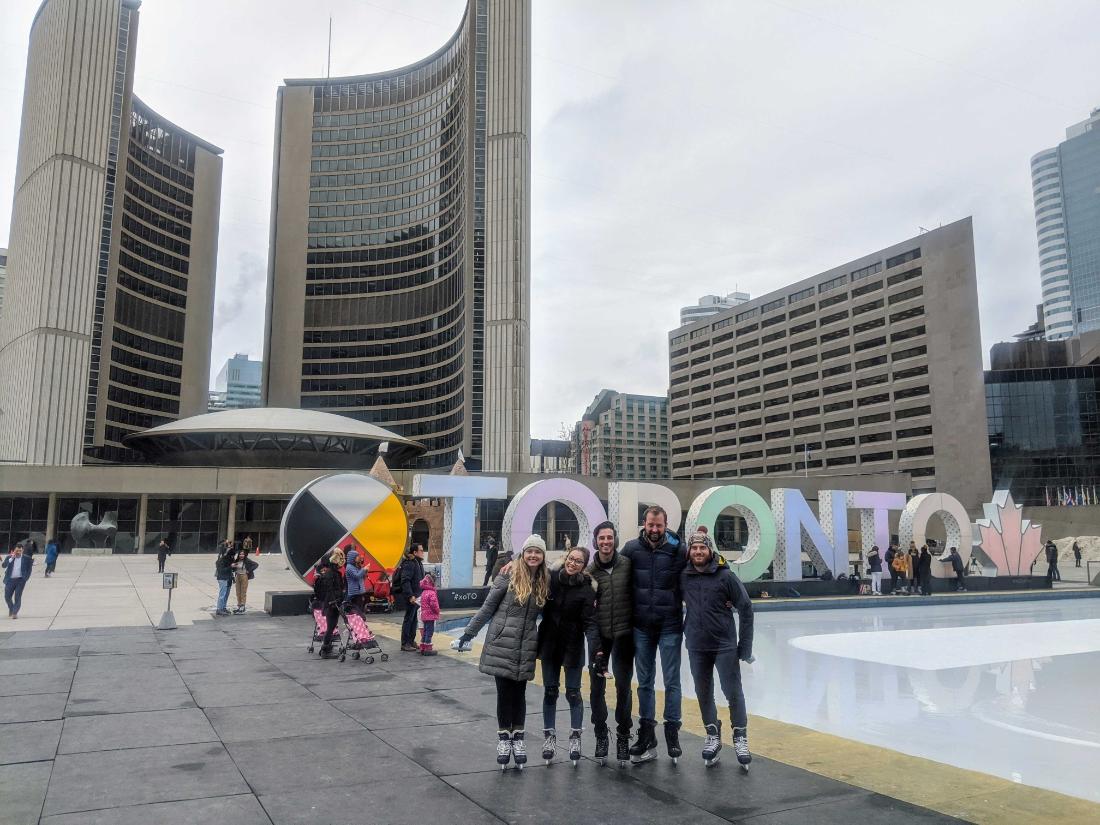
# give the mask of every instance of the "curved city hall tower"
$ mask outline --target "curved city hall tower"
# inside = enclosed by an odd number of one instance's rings
[[[323,409],[381,425],[426,445],[420,466],[450,466],[460,449],[472,470],[521,471],[526,467],[529,441],[530,0],[469,0],[464,20],[451,40],[429,58],[393,72],[335,79],[288,80],[278,93],[264,389],[268,405]]]
[[[127,460],[134,456],[120,444],[125,434],[206,410],[221,174],[221,150],[164,120],[132,95],[138,0],[45,0],[32,23],[22,119],[3,322],[0,326],[0,462],[66,464],[90,460]]]

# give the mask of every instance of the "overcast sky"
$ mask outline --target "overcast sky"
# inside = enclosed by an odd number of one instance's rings
[[[661,395],[667,389],[667,331],[678,324],[678,308],[704,294],[740,290],[759,295],[966,215],[974,217],[984,347],[1030,324],[1040,295],[1029,171],[1029,156],[1064,139],[1064,129],[1100,105],[1100,4],[1096,0],[887,2],[877,0],[533,0],[532,435],[556,438],[562,422],[574,423],[601,387]],[[225,149],[212,372],[237,350],[261,357],[275,95],[282,78],[324,75],[328,13],[334,16],[333,76],[387,70],[427,56],[446,40],[460,22],[465,0],[145,0],[141,8],[135,90],[153,109]],[[40,0],[0,0],[0,247],[7,241],[29,26]]]

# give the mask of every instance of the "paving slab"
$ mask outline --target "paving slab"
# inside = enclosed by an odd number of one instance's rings
[[[115,673],[125,670],[144,672],[157,668],[174,668],[171,658],[163,652],[155,653],[121,654],[89,656],[80,657],[79,668],[81,674],[102,673]]]
[[[255,742],[229,744],[227,748],[253,791],[259,795],[285,793],[297,789],[315,789],[343,786],[358,777],[369,781],[374,788],[398,780],[412,788],[431,776],[428,771],[368,731],[361,730],[338,737],[328,735],[288,738]]]
[[[369,697],[332,701],[332,705],[352,717],[371,730],[399,727],[418,727],[474,721],[490,718],[488,713],[461,703],[454,699],[429,692],[416,694],[414,705],[399,697],[389,696]]]
[[[17,660],[34,659],[45,659],[77,656],[80,646],[68,643],[53,645],[36,643],[35,645],[27,645],[17,646],[13,645],[13,640],[9,640],[4,648],[0,648],[0,662]],[[21,641],[18,636],[14,641]]]
[[[430,777],[411,786],[369,782],[369,777],[364,777],[363,787],[344,786],[318,789],[305,788],[292,792],[261,795],[260,800],[274,825],[302,825],[306,823],[324,823],[328,825],[362,825],[366,823],[385,823],[389,825],[422,825],[426,822],[449,823],[496,823],[502,821],[439,779]]]
[[[942,823],[958,823],[963,821],[958,819],[878,794],[867,793],[857,797],[840,801],[821,803],[806,807],[788,809],[741,820],[746,825],[804,825],[809,822],[815,825],[850,825],[854,822],[888,823],[895,825]]]
[[[62,727],[62,720],[43,721],[6,724],[0,730],[0,764],[6,764],[52,760],[55,756]],[[3,814],[3,806],[0,802],[0,818]]]
[[[23,674],[0,675],[0,697],[5,697],[34,694],[69,691],[73,679],[74,670],[65,670],[60,672]]]
[[[247,673],[236,673],[223,676],[208,674],[204,677],[191,677],[186,680],[195,703],[201,708],[227,707],[286,702],[316,698],[312,692],[287,676],[259,676]]]
[[[201,709],[188,709],[153,711],[74,717],[65,720],[58,753],[65,754],[133,748],[208,742],[218,742],[218,737]]]
[[[208,708],[204,712],[222,741],[228,743],[327,733],[345,733],[359,730],[360,726],[352,719],[319,698],[279,704]]]
[[[36,825],[39,820],[51,775],[52,762],[31,762],[0,766],[0,820],[6,825]]]
[[[67,693],[50,693],[15,697],[10,697],[0,702],[0,724],[61,719],[64,715]]]
[[[0,675],[16,675],[46,673],[68,673],[70,678],[75,671],[78,663],[77,657],[49,658],[23,658],[7,660],[0,660]]]
[[[248,794],[111,808],[103,810],[43,817],[40,825],[150,825],[195,825],[199,823],[226,822],[235,825],[270,825],[271,821],[254,795]]]
[[[80,644],[86,632],[82,629],[65,631],[33,630],[14,633],[7,639],[0,643],[0,658],[4,658],[1,651],[39,647],[72,647]],[[17,621],[23,621],[22,617]]]
[[[222,744],[212,743],[120,750],[59,756],[55,761],[43,815],[50,815],[162,802],[246,793],[249,789]]]
[[[475,721],[441,725],[428,729],[413,727],[396,727],[376,730],[372,733],[434,774],[440,776],[485,770],[500,773],[495,761],[497,730],[496,719],[488,717]],[[533,759],[541,745],[541,735],[536,732],[529,733],[531,737],[529,748]]]
[[[425,689],[402,677],[381,670],[368,670],[364,668],[359,675],[352,674],[320,678],[317,674],[306,674],[295,679],[301,684],[322,699],[334,700],[380,696],[411,696],[415,694],[426,693]]]
[[[100,672],[89,674],[84,671],[83,663],[88,657],[82,657],[82,663],[73,682],[66,710],[66,716],[187,708],[196,706],[191,693],[175,669],[163,668],[153,668],[143,673],[130,668],[112,673]]]

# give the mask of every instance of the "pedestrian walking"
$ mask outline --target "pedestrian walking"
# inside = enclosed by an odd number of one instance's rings
[[[33,557],[25,554],[25,548],[18,543],[3,561],[2,566],[4,573],[4,596],[10,619],[17,619],[21,608],[22,596],[27,582],[30,578],[33,565]]]
[[[494,577],[494,572],[499,554],[497,545],[492,536],[489,536],[484,547],[485,553],[485,574],[482,586],[487,586]]]
[[[606,521],[596,527],[594,534],[595,554],[587,571],[596,584],[596,617],[600,638],[590,679],[590,699],[591,717],[596,741],[595,758],[605,760],[609,751],[608,709],[606,702],[607,670],[609,665],[615,684],[616,758],[621,768],[628,763],[632,723],[633,625],[633,580],[630,560],[618,552],[618,535],[612,522]]]
[[[687,557],[680,538],[667,529],[667,513],[661,506],[651,506],[645,511],[644,526],[638,538],[627,543],[620,553],[630,559],[633,582],[633,627],[636,677],[638,682],[639,720],[639,736],[630,750],[631,760],[637,763],[657,757],[655,690],[656,661],[659,652],[664,686],[664,730],[668,756],[675,761],[682,755],[678,735],[681,724],[681,694],[680,675],[682,636],[682,603],[680,589],[681,575],[687,564]]]
[[[956,576],[956,592],[966,592],[965,581],[965,565],[956,547],[951,547],[946,555],[940,558],[941,563],[950,563]]]
[[[158,545],[157,551],[158,571],[159,573],[163,573],[167,557],[172,553],[169,543],[166,538],[162,538]]]
[[[365,557],[355,549],[353,545],[349,544],[343,548],[346,561],[344,573],[346,584],[346,602],[349,606],[357,609],[365,613],[365,605],[367,584],[366,577],[369,571],[365,564]]]
[[[426,554],[422,545],[413,544],[401,565],[400,590],[405,611],[402,625],[401,650],[405,652],[419,652],[416,642],[417,618],[421,588],[420,583],[424,576],[423,560]]]
[[[550,578],[545,563],[546,543],[539,535],[532,535],[524,543],[519,560],[495,579],[485,602],[451,648],[461,651],[469,650],[473,639],[484,626],[489,625],[479,664],[480,671],[495,678],[497,692],[497,762],[503,771],[512,758],[521,770],[527,762],[525,739],[526,693],[527,684],[534,676],[538,647],[537,620],[549,596]]]
[[[873,545],[867,555],[867,564],[871,581],[871,594],[881,596],[882,564],[882,559],[879,549],[877,545]]]
[[[1048,564],[1047,577],[1050,582],[1057,581],[1061,581],[1060,572],[1058,568],[1058,550],[1053,541],[1048,541],[1045,547],[1046,559]]]
[[[59,547],[56,539],[51,539],[46,543],[45,556],[45,577],[49,577],[55,572],[57,559],[59,552]]]
[[[424,656],[433,656],[437,654],[432,645],[436,621],[440,618],[441,613],[434,576],[429,573],[424,576],[420,583],[421,587],[420,604],[420,616],[422,624],[420,648],[420,654]]]
[[[246,612],[246,601],[249,581],[254,578],[258,563],[248,557],[250,552],[242,546],[241,550],[236,551],[232,565],[234,583],[237,602],[237,606],[232,613],[239,615]]]
[[[544,607],[538,638],[538,646],[544,689],[543,714],[544,743],[542,757],[549,765],[556,753],[557,738],[555,720],[563,668],[565,677],[565,691],[570,717],[570,733],[568,743],[569,758],[576,767],[581,755],[581,741],[584,711],[581,690],[582,673],[585,665],[585,641],[587,637],[591,658],[600,655],[600,639],[595,618],[596,592],[591,578],[586,571],[590,553],[586,547],[573,547],[567,550],[562,566],[551,572],[549,597]]]
[[[1074,556],[1075,564],[1075,568],[1080,568],[1082,559],[1082,552],[1080,546],[1075,539],[1072,546],[1072,551]]]
[[[725,563],[719,561],[708,533],[701,529],[690,536],[688,544],[689,564],[681,575],[681,588],[686,609],[684,637],[689,656],[689,664],[706,734],[702,754],[707,767],[718,762],[721,746],[721,725],[714,699],[714,675],[715,669],[729,708],[733,744],[739,763],[746,769],[751,760],[747,736],[747,709],[740,673],[740,661],[752,662],[753,620],[752,603],[741,581]],[[739,614],[740,634],[734,620],[731,606]]]
[[[918,558],[916,567],[921,595],[928,596],[932,595],[932,583],[931,564],[932,558],[927,545],[922,545]]]
[[[332,653],[332,642],[339,620],[339,607],[345,599],[346,593],[344,577],[340,568],[344,566],[346,559],[343,550],[337,549],[327,554],[318,562],[314,582],[314,598],[320,605],[324,613],[326,627],[319,653],[322,658],[329,658]]]
[[[231,542],[227,541],[221,544],[215,562],[215,577],[218,582],[219,590],[216,605],[215,616],[228,616],[227,602],[233,578],[233,571],[232,566],[235,560],[235,556]]]

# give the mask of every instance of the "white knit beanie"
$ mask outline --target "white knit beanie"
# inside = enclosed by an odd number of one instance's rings
[[[547,551],[546,544],[543,538],[536,534],[531,534],[523,543],[521,551],[530,548],[538,548],[544,555]]]

